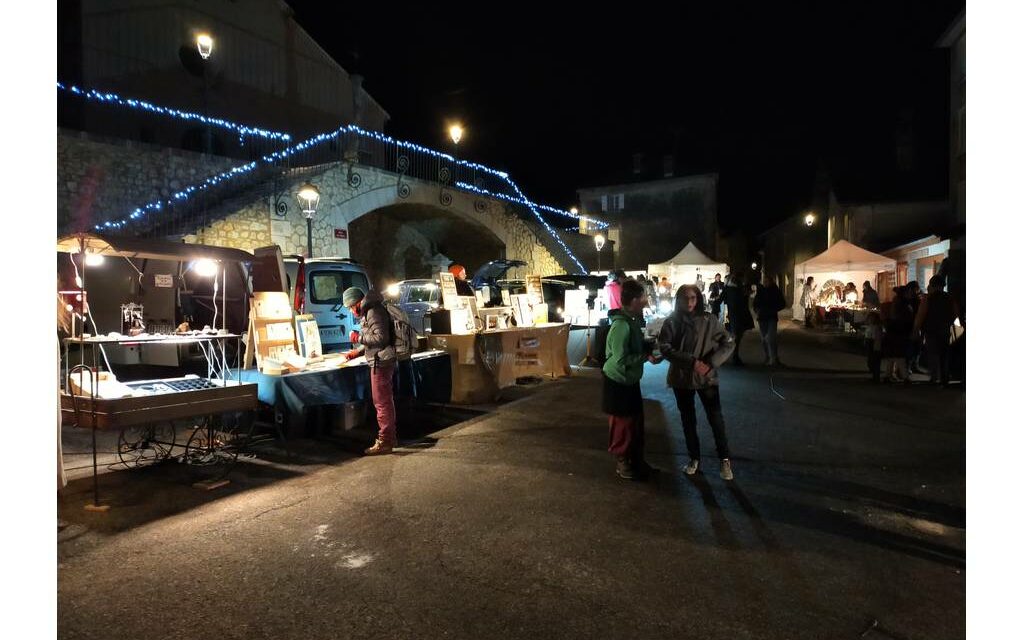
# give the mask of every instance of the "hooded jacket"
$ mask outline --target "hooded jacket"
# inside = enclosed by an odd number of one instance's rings
[[[643,333],[640,327],[639,320],[619,309],[608,312],[611,324],[606,340],[606,359],[602,370],[607,377],[621,385],[638,385],[643,374],[643,367],[647,357],[644,346]]]
[[[688,312],[685,298],[677,294],[674,312],[667,317],[660,331],[657,342],[661,354],[670,364],[667,380],[668,387],[689,389],[701,389],[718,385],[718,368],[728,360],[734,349],[734,340],[714,314],[705,313],[703,296],[699,292],[695,313]],[[700,376],[694,370],[694,363],[699,360],[713,367],[706,375]]]
[[[359,343],[364,346],[366,359],[369,365],[373,367],[389,362],[395,362],[396,356],[392,336],[392,325],[391,318],[385,307],[382,295],[376,291],[370,290],[364,297],[362,303],[362,317]]]

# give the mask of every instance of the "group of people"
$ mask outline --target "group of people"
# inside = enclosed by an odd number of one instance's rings
[[[706,311],[702,293],[695,285],[684,285],[675,292],[675,307],[661,328],[655,346],[645,342],[640,320],[649,298],[645,286],[636,280],[628,279],[621,284],[621,307],[609,312],[611,324],[606,341],[606,359],[602,369],[603,384],[602,407],[608,416],[609,434],[608,451],[616,458],[616,474],[625,480],[644,479],[655,470],[645,460],[644,447],[645,434],[643,402],[640,386],[645,362],[657,364],[666,359],[670,363],[667,382],[675,394],[690,460],[683,469],[689,476],[698,472],[701,460],[700,445],[696,429],[695,397],[700,397],[713,432],[720,464],[720,476],[729,481],[733,476],[718,387],[718,370],[729,358],[736,347],[731,336],[716,317]]]
[[[882,380],[883,370],[887,381],[909,382],[911,373],[921,373],[917,365],[923,351],[930,382],[945,385],[950,382],[950,358],[951,328],[961,315],[956,299],[945,291],[945,282],[943,276],[937,275],[930,278],[926,294],[922,295],[917,281],[893,288],[893,300],[879,305],[879,311],[869,314],[866,332],[866,344],[868,368],[875,382]]]
[[[864,307],[877,308],[881,305],[878,292],[874,289],[869,281],[863,281],[862,289],[859,293],[855,283],[849,281],[845,286],[838,284],[819,292],[813,277],[807,277],[802,284],[800,303],[804,310],[805,326],[812,327],[817,317],[817,307],[819,303],[834,305],[845,303],[855,304],[859,301]]]

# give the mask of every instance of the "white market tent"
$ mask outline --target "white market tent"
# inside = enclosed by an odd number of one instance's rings
[[[695,283],[698,272],[706,284],[713,282],[715,273],[720,273],[724,278],[728,271],[727,265],[712,259],[690,242],[681,251],[668,261],[657,264],[648,264],[648,274],[653,277],[667,276],[674,288],[686,284],[691,284]]]
[[[895,271],[897,262],[891,258],[865,250],[845,240],[839,240],[824,252],[802,263],[796,265],[794,272],[793,316],[795,320],[803,320],[804,310],[800,303],[802,288],[801,280],[813,276],[816,287],[815,293],[820,292],[821,285],[828,280],[837,280],[844,284],[853,281],[859,289],[864,281],[869,281],[877,287],[876,277],[879,272]]]

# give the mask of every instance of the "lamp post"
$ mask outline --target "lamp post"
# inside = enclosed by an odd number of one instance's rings
[[[196,44],[198,52],[202,60],[203,94],[203,114],[205,118],[209,119],[209,108],[208,101],[209,87],[208,60],[212,53],[214,42],[211,36],[206,33],[201,33],[196,36]],[[204,153],[212,154],[213,150],[212,137],[212,132],[208,121],[205,125],[203,135],[203,147]]]
[[[461,124],[456,122],[448,126],[448,134],[456,149],[458,145],[465,133],[465,129]]]
[[[808,212],[804,218],[804,222],[807,227],[813,226],[816,220],[816,214],[813,212]]]
[[[320,197],[320,192],[311,182],[305,182],[299,190],[297,196],[307,220],[307,258],[312,258],[313,251],[312,236],[312,222],[316,212]]]
[[[593,356],[591,352],[592,309],[588,303],[587,324],[587,349],[585,358],[580,362],[580,366],[597,367],[600,363]],[[598,255],[598,271],[601,272],[601,251],[605,243],[605,237],[599,233],[594,236],[594,240]]]
[[[598,259],[598,271],[601,272],[601,251],[605,243],[606,239],[602,234],[598,233],[594,237],[595,246],[597,251]]]

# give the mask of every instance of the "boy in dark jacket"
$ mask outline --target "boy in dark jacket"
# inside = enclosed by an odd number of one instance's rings
[[[640,386],[645,361],[657,364],[661,360],[647,353],[639,320],[647,303],[646,293],[642,285],[630,278],[622,282],[621,297],[621,308],[608,312],[611,324],[606,341],[606,360],[602,369],[604,385],[603,389],[602,408],[609,416],[609,451],[617,460],[616,474],[621,478],[629,480],[646,476],[652,469],[644,460],[644,426],[643,403]]]
[[[690,460],[684,468],[685,474],[692,475],[697,472],[701,456],[699,439],[696,431],[695,395],[699,395],[713,433],[720,462],[720,476],[726,480],[732,480],[733,476],[718,386],[718,368],[728,360],[734,349],[734,340],[715,316],[704,311],[703,296],[694,285],[684,285],[678,289],[675,299],[675,311],[665,320],[658,337],[658,347],[661,354],[670,364],[667,380],[676,397]]]
[[[364,451],[364,455],[376,455],[391,454],[396,442],[396,416],[393,389],[393,378],[397,361],[393,343],[391,318],[384,305],[382,296],[374,290],[367,293],[356,287],[350,287],[343,292],[343,303],[355,317],[361,318],[361,333],[353,331],[350,336],[351,342],[361,345],[345,354],[348,359],[364,354],[370,369],[371,391],[379,426],[379,433],[374,445]]]

